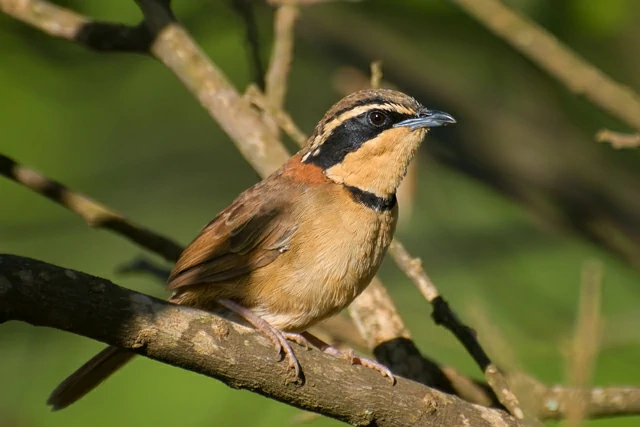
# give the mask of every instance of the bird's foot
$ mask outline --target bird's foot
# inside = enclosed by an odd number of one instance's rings
[[[396,381],[395,377],[392,373],[386,366],[376,361],[356,355],[352,349],[344,351],[339,350],[311,334],[307,332],[303,332],[302,334],[306,339],[323,352],[338,358],[346,359],[352,364],[360,365],[377,371],[391,380],[392,386]]]
[[[309,342],[302,334],[296,333],[286,332],[282,332],[283,336],[288,340],[294,342],[303,347],[304,347],[305,350],[309,350]]]
[[[278,359],[282,353],[288,364],[289,368],[294,370],[295,378],[302,380],[301,373],[301,367],[288,341],[288,339],[308,348],[308,341],[302,336],[298,334],[288,333],[283,332],[274,327],[261,317],[256,314],[252,311],[230,300],[223,299],[218,301],[219,304],[239,315],[261,332],[274,344]]]

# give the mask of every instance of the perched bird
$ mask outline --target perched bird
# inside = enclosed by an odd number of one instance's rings
[[[338,351],[305,331],[310,327],[344,309],[366,288],[377,271],[392,239],[398,215],[395,193],[406,173],[407,168],[429,128],[455,123],[454,117],[446,113],[425,108],[411,97],[393,90],[362,90],[347,96],[332,107],[318,124],[306,147],[289,159],[280,169],[242,193],[207,225],[182,253],[168,279],[168,289],[174,292],[168,301],[215,312],[226,311],[246,321],[265,334],[285,356],[296,375],[300,376],[300,366],[287,340],[305,345],[310,342],[324,351],[374,369],[394,380],[390,370],[377,362]],[[66,407],[86,394],[132,358],[136,353],[109,346],[89,361],[56,388],[47,402],[56,410]]]

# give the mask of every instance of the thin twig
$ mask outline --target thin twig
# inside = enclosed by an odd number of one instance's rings
[[[632,134],[628,134],[617,132],[607,129],[602,129],[595,135],[595,139],[599,142],[608,143],[612,146],[617,149],[636,148],[640,147],[640,133]]]
[[[592,103],[621,121],[640,131],[640,96],[630,88],[618,83],[576,53],[540,26],[508,7],[499,0],[450,0],[528,58],[574,93],[583,96]]]
[[[484,350],[477,340],[475,332],[470,328],[462,323],[439,293],[437,289],[422,267],[420,259],[412,257],[406,250],[402,244],[395,240],[390,244],[389,253],[400,268],[415,284],[426,299],[433,307],[432,316],[436,324],[440,325],[451,331],[462,344],[485,374],[485,378],[501,403],[518,419],[523,419],[524,415],[517,397],[510,389],[505,377],[497,367],[493,364]]]
[[[293,58],[294,42],[294,27],[299,14],[299,9],[295,4],[278,6],[274,18],[274,39],[269,66],[265,77],[266,87],[258,91],[264,92],[266,98],[265,105],[269,105],[279,111],[284,108],[288,79],[289,74]],[[274,122],[274,117],[265,110],[262,115],[265,126],[269,127],[272,133],[280,138],[280,126]],[[250,88],[244,93],[246,94]]]
[[[249,56],[252,66],[254,74],[254,79],[257,85],[264,90],[265,88],[265,74],[260,52],[260,42],[258,26],[255,18],[255,14],[254,10],[255,4],[254,0],[231,0],[232,5],[244,22],[246,31],[246,38],[249,49]]]
[[[381,60],[371,62],[370,69],[371,74],[370,83],[371,88],[376,89],[381,88],[383,77],[382,64]]]
[[[38,193],[59,204],[78,215],[91,227],[105,229],[126,237],[140,246],[150,250],[162,256],[169,261],[176,261],[181,253],[183,248],[173,241],[134,223],[128,220],[122,215],[109,209],[85,196],[70,190],[60,183],[50,179],[31,169],[21,165],[9,158],[0,154],[0,174]]]
[[[274,22],[275,39],[273,45],[271,57],[265,80],[266,85],[264,91],[270,105],[278,109],[283,109],[287,87],[288,77],[293,59],[294,43],[294,26],[299,14],[299,10],[297,6],[293,5],[282,5],[276,10]]]
[[[267,176],[287,161],[290,155],[264,123],[261,116],[237,91],[222,72],[215,66],[176,20],[167,3],[159,0],[136,0],[144,15],[147,27],[154,36],[154,41],[151,47],[151,53],[174,73],[229,136],[244,157],[261,176]]]
[[[283,110],[271,104],[269,100],[255,85],[249,85],[245,93],[245,97],[259,108],[263,110],[266,115],[295,142],[301,147],[305,145],[307,141],[307,137],[294,122],[290,115]]]
[[[587,387],[593,374],[599,346],[601,330],[600,305],[603,270],[602,264],[596,261],[584,263],[582,274],[579,309],[573,341],[570,350],[567,369],[569,374],[569,381],[575,392],[567,407],[567,425],[571,427],[578,427],[586,417],[587,413],[588,392]]]

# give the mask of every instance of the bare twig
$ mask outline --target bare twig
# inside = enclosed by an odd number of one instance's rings
[[[249,49],[249,58],[253,68],[255,82],[260,88],[265,89],[265,75],[264,68],[260,53],[260,40],[258,26],[255,18],[255,14],[254,10],[255,4],[254,0],[231,0],[231,4],[240,16],[245,24],[247,45]]]
[[[584,97],[592,103],[621,121],[640,131],[640,96],[630,88],[620,84],[581,57],[537,24],[521,15],[498,0],[450,0],[508,43],[573,92]]]
[[[284,104],[290,67],[293,59],[294,41],[294,26],[299,14],[299,10],[297,6],[293,5],[282,5],[276,10],[274,24],[275,38],[268,70],[266,76],[266,87],[264,91],[270,105],[278,109],[282,109]]]
[[[266,115],[279,127],[295,142],[301,147],[305,145],[308,137],[303,133],[295,123],[289,114],[288,114],[283,110],[272,105],[265,95],[254,85],[249,85],[245,93],[245,96],[248,100],[259,108],[263,110]]]
[[[433,308],[432,316],[436,324],[440,325],[451,331],[471,355],[483,372],[488,383],[502,404],[515,416],[519,419],[523,419],[524,415],[517,398],[510,388],[505,377],[491,361],[477,339],[474,331],[462,323],[457,316],[450,308],[447,302],[440,295],[437,289],[422,267],[420,259],[411,257],[402,244],[394,240],[389,248],[389,252],[396,263],[400,268],[416,285],[425,298],[432,304]]]
[[[588,398],[588,392],[586,388],[592,376],[597,355],[601,329],[600,310],[601,289],[603,272],[603,266],[598,262],[586,262],[583,268],[581,285],[580,302],[575,334],[570,350],[567,369],[569,374],[569,380],[575,391],[567,406],[567,421],[569,426],[576,427],[586,418]]]
[[[636,148],[640,147],[640,133],[632,134],[628,134],[617,132],[607,129],[602,129],[595,135],[595,139],[599,142],[609,143],[612,146],[617,149],[632,148]]]
[[[294,40],[294,26],[299,14],[299,10],[297,6],[293,4],[278,6],[274,19],[274,29],[275,37],[272,49],[270,62],[265,79],[266,83],[266,87],[256,92],[257,93],[261,91],[265,93],[265,107],[262,115],[265,126],[268,126],[272,133],[278,137],[280,136],[280,126],[274,121],[276,118],[268,112],[274,109],[277,111],[283,109],[286,95],[288,77],[293,58]],[[250,86],[245,93],[245,96],[249,90],[255,84]],[[267,110],[266,105],[272,106]]]
[[[370,66],[371,76],[370,80],[370,84],[371,88],[376,89],[381,88],[382,84],[383,75],[382,66],[382,60],[378,60],[372,62]]]
[[[63,185],[42,175],[35,171],[19,164],[0,153],[0,174],[48,198],[80,216],[89,226],[108,230],[127,237],[131,241],[158,254],[171,261],[176,261],[182,251],[182,247],[169,239],[131,222],[122,215],[113,211],[83,195],[72,191]]]
[[[296,355],[304,367],[305,382],[300,384],[284,381],[287,369],[273,357],[273,347],[267,339],[253,330],[200,310],[168,303],[118,286],[108,281],[76,271],[17,256],[0,255],[0,324],[12,320],[23,321],[33,325],[57,328],[130,350],[153,359],[215,378],[234,388],[247,389],[303,409],[318,412],[354,425],[371,425],[394,427],[413,425],[429,426],[454,425],[462,418],[473,426],[520,426],[517,421],[504,412],[470,404],[460,399],[401,378],[393,388],[385,378],[369,369],[353,366],[342,360],[315,350],[306,351],[297,349]]]

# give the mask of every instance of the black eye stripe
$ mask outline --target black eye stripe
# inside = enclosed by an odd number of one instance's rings
[[[413,117],[413,115],[400,113],[395,111],[383,110],[379,111],[390,118],[385,125],[379,127],[372,125],[369,121],[368,116],[371,112],[377,110],[373,109],[351,118],[347,120],[335,128],[318,148],[319,152],[316,154],[312,153],[304,162],[315,164],[323,169],[327,169],[343,161],[346,155],[359,149],[365,142],[374,138],[382,132],[392,127],[393,124],[405,119]]]

